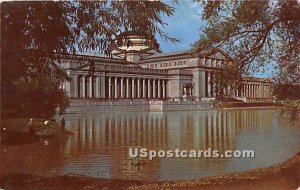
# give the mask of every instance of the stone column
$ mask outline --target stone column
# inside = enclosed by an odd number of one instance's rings
[[[140,91],[140,78],[137,78],[137,98],[138,98],[142,97],[139,95],[141,94]]]
[[[63,84],[64,84],[63,87],[66,87],[61,89],[65,89],[67,93],[67,94],[70,98],[72,94],[73,95],[71,91],[74,89],[71,90],[71,88],[72,80],[71,82],[67,81],[64,81]],[[68,76],[70,76],[70,71],[67,71]]]
[[[93,78],[91,75],[89,78],[89,97],[92,98],[93,96]]]
[[[126,78],[126,98],[129,98],[129,78]]]
[[[100,87],[100,96],[101,98],[105,98],[106,94],[105,92],[106,90],[105,84],[106,84],[105,80],[105,76],[100,76],[100,85],[99,83]]]
[[[134,82],[135,84],[134,79],[133,77],[132,80],[132,86],[131,84],[132,88],[132,92],[131,97],[134,98],[135,98],[135,90],[134,85],[135,87]]]
[[[161,90],[160,79],[158,79],[158,86],[157,84],[158,88],[158,98],[161,98]]]
[[[198,98],[205,97],[205,71],[201,71],[203,70],[199,71],[199,77],[198,86],[196,82],[195,83],[195,96],[196,96],[200,97]],[[199,88],[198,91],[196,86],[196,84]]]
[[[211,90],[211,97],[214,97],[214,90],[215,92],[214,85],[214,73],[212,72],[210,72],[210,82],[211,88],[210,86]]]
[[[207,59],[207,62],[206,60],[207,65],[205,65],[211,67],[211,63],[212,63],[211,59]]]
[[[89,92],[90,84],[89,86],[90,82],[89,77],[86,76],[86,98],[89,98],[89,96],[90,90]]]
[[[77,97],[79,98],[82,97],[82,77],[80,76],[78,76],[78,87],[77,85],[78,90],[77,95],[78,93]]]
[[[154,85],[152,87],[153,91],[152,89],[153,94],[153,98],[156,98],[156,91],[155,87],[156,87],[155,83],[155,79],[153,79],[152,84]]]
[[[121,77],[120,85],[121,87],[120,86],[121,92],[121,98],[124,98],[124,92],[123,85],[124,85],[123,81],[123,77]]]
[[[86,78],[87,77],[83,76],[82,90],[83,92],[82,93],[82,97],[85,98],[86,98]]]
[[[145,80],[147,79],[143,78],[142,81],[142,94],[143,98],[146,98],[146,94],[145,85]]]
[[[96,98],[100,98],[100,76],[96,76],[96,86],[95,90],[96,88],[96,92],[95,96]]]
[[[249,94],[250,89],[250,85],[248,83],[247,85],[247,98],[250,98],[250,92]]]
[[[166,85],[164,79],[162,82],[162,88],[163,86],[162,91],[163,89],[162,94],[162,98],[166,98],[166,94],[165,91]]]
[[[112,92],[111,94],[112,88],[112,86],[111,77],[108,77],[108,98],[112,98]]]
[[[258,91],[259,93],[258,89],[258,85],[256,85],[256,98],[260,98],[259,97]]]
[[[148,93],[148,98],[151,98],[151,81],[152,80],[148,79],[148,89],[147,87]]]
[[[77,75],[73,75],[72,77],[71,90],[72,93],[70,95],[71,98],[77,98],[78,96],[78,77]]]
[[[210,97],[211,95],[211,88],[210,81],[211,80],[210,76],[211,78],[210,73],[208,70],[207,75],[207,97]]]
[[[115,90],[114,88],[115,93],[114,98],[118,98],[118,79],[116,76],[114,79],[114,86]]]
[[[248,87],[248,97],[251,98],[252,98],[251,93],[251,84],[249,84]]]

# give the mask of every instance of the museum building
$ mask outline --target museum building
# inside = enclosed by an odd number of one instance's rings
[[[183,51],[167,53],[162,53],[159,48],[159,44],[154,40],[145,39],[138,35],[128,32],[120,35],[115,42],[110,47],[111,54],[108,56],[96,53],[87,53],[67,56],[62,59],[61,65],[66,70],[72,81],[63,82],[62,86],[67,92],[71,100],[86,99],[94,99],[98,101],[111,101],[140,99],[151,100],[174,101],[204,101],[216,97],[215,85],[216,85],[214,78],[223,65],[230,60],[224,51],[216,51],[205,57],[199,58],[192,57],[191,51]],[[232,97],[246,102],[269,101],[272,97],[269,89],[269,85],[266,79],[247,77],[239,84],[239,88],[232,94]]]

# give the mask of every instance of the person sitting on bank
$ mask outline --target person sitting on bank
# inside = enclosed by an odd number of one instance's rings
[[[45,126],[49,127],[49,120],[46,120],[44,123]]]
[[[34,129],[34,125],[32,117],[28,123],[29,133],[31,136],[34,136],[35,130]]]

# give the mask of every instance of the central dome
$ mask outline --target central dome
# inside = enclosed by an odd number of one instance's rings
[[[153,54],[161,52],[159,48],[159,45],[153,36],[147,36],[133,32],[124,32],[117,36],[115,40],[111,46],[110,49],[113,55],[126,59],[127,61],[134,62],[138,61]]]

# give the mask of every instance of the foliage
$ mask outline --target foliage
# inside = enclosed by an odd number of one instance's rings
[[[237,76],[248,75],[260,69],[266,69],[262,67],[271,61],[277,61],[279,67],[281,68],[285,66],[292,67],[299,62],[300,40],[300,7],[296,1],[270,1],[266,0],[262,1],[200,1],[203,6],[203,10],[202,19],[206,20],[207,24],[202,30],[203,32],[199,40],[193,45],[199,57],[204,53],[218,48],[226,50],[233,59],[232,62],[237,68]]]
[[[293,99],[291,100],[283,100],[279,102],[282,107],[281,111],[281,115],[286,114],[287,114],[287,115],[290,120],[290,121],[295,122],[298,117],[298,111],[300,103],[300,100],[298,99]]]
[[[112,43],[116,36],[126,30],[137,31],[141,34],[153,38],[154,34],[158,34],[163,38],[167,40],[176,41],[176,39],[171,38],[162,31],[161,26],[165,25],[161,19],[161,14],[172,15],[174,11],[173,8],[159,1],[152,2],[144,1],[99,1],[95,2],[87,1],[70,2],[64,1],[40,2],[25,1],[21,2],[5,2],[1,4],[1,42],[2,82],[1,87],[2,103],[4,110],[16,110],[36,116],[42,116],[46,114],[52,114],[54,109],[59,106],[62,112],[68,104],[66,93],[58,88],[62,82],[69,80],[66,74],[62,69],[60,65],[60,55],[72,54],[91,50],[109,54],[107,50],[110,43]]]
[[[248,76],[256,72],[264,72],[270,67],[270,63],[276,63],[275,72],[272,79],[275,96],[281,99],[299,99],[299,93],[300,69],[300,61],[299,57],[300,53],[300,5],[296,0],[285,1],[281,0],[277,1],[266,0],[260,1],[217,1],[197,0],[203,7],[202,19],[206,21],[207,25],[202,28],[202,33],[199,40],[193,46],[197,56],[202,57],[208,53],[217,49],[222,49],[230,54],[232,66],[225,68],[225,71],[221,72],[219,78],[224,79],[228,76],[232,80],[223,80],[228,85],[235,87],[244,76]]]

